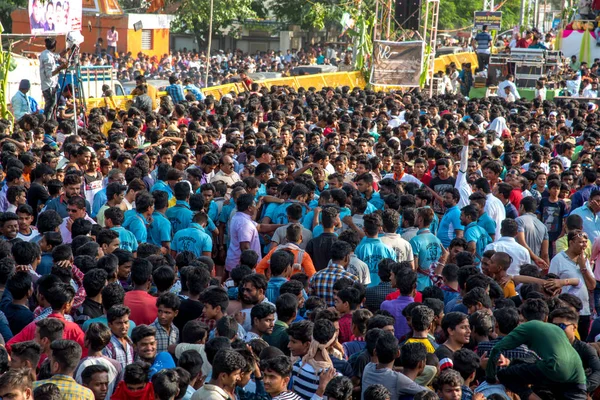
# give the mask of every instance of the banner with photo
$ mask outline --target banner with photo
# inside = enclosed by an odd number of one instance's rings
[[[370,81],[371,84],[381,86],[393,86],[416,87],[420,86],[420,78],[423,66],[424,48],[424,41],[408,41],[400,42],[382,41],[376,40],[374,43],[373,66]]]
[[[65,34],[72,31],[81,31],[82,23],[82,0],[28,0],[28,9],[30,21],[31,34],[46,34],[50,35],[57,34]]]

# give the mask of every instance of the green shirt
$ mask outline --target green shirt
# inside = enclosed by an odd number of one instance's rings
[[[289,355],[290,353],[289,348],[288,350],[289,337],[287,333],[288,325],[280,320],[276,320],[274,324],[273,332],[269,335],[263,335],[262,338],[264,340],[271,346],[276,347],[283,351],[284,354]]]
[[[496,363],[502,351],[513,349],[523,344],[536,353],[542,359],[535,364],[549,380],[558,383],[567,383],[586,384],[586,378],[581,359],[569,341],[563,330],[559,327],[552,324],[539,321],[530,321],[520,325],[495,345],[490,354],[486,372],[487,377],[493,379],[496,374]]]

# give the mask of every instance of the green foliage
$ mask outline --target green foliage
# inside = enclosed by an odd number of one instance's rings
[[[209,26],[210,14],[210,0],[183,0],[176,13],[176,18],[172,25],[172,29],[176,32],[192,32],[199,38],[207,39]],[[242,21],[246,19],[256,18],[258,14],[252,9],[253,5],[253,0],[214,0],[213,29],[213,33],[218,34],[220,30],[227,27],[234,21]]]
[[[464,28],[469,28],[473,23],[474,12],[482,10],[483,6],[483,1],[440,0],[439,17],[439,30],[448,30]],[[503,12],[502,21],[502,29],[507,30],[512,28],[519,23],[520,9],[521,0],[507,0],[499,10]],[[503,1],[497,0],[496,6],[500,5]]]
[[[5,32],[12,32],[12,25],[11,12],[15,9],[19,7],[24,7],[26,8],[28,4],[27,0],[2,0],[0,3],[0,21],[4,28]]]

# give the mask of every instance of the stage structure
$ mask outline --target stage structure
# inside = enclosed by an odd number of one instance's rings
[[[439,14],[439,0],[375,0],[375,17],[373,38],[374,46],[373,57],[377,53],[376,48],[379,42],[410,42],[414,44],[419,41],[423,42],[422,68],[425,74],[425,80],[420,80],[427,88],[426,93],[433,97],[435,87],[437,83],[434,77],[435,70],[434,64]],[[404,13],[397,11],[401,6]],[[413,24],[415,20],[419,21],[417,25]],[[424,16],[419,15],[424,12]],[[415,27],[419,29],[409,29]],[[388,82],[384,83],[389,86]]]

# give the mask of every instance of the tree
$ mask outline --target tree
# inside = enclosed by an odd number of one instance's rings
[[[176,18],[172,25],[173,31],[186,32],[192,32],[196,37],[198,43],[204,43],[208,38],[208,34],[210,14],[210,0],[183,0],[176,12]],[[250,18],[256,18],[256,13],[252,10],[253,0],[218,0],[214,1],[213,24],[213,33],[219,33],[220,30],[227,27],[234,21],[243,21]]]
[[[2,0],[0,3],[0,20],[6,32],[12,32],[12,23],[11,12],[17,8],[22,7],[26,8],[28,4],[28,0]]]
[[[444,30],[450,30],[463,28],[467,29],[471,28],[473,24],[474,12],[483,10],[483,1],[476,1],[472,2],[468,1],[450,0],[440,0],[439,13],[439,29]],[[502,29],[507,30],[512,28],[519,23],[520,7],[521,0],[508,0],[504,2],[498,1],[496,5],[503,5],[498,11],[503,11],[502,22]]]

